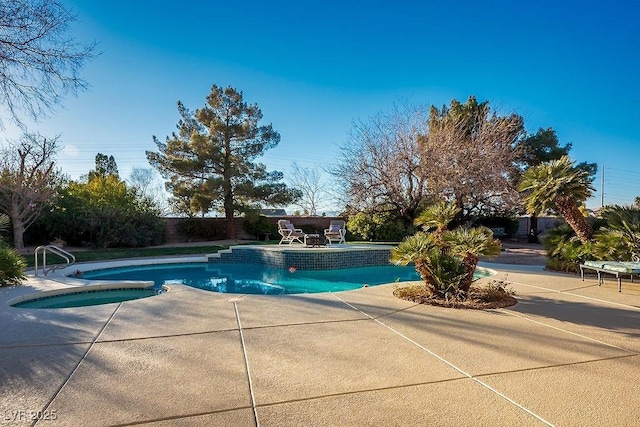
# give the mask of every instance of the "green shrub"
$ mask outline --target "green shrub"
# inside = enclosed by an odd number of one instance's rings
[[[141,247],[160,244],[165,241],[165,222],[158,216],[159,212],[152,201],[138,194],[136,190],[114,177],[101,178],[99,177],[86,183],[71,181],[65,187],[58,189],[58,197],[31,227],[26,232],[24,241],[35,245],[61,239],[74,246],[103,247]]]
[[[19,285],[26,278],[25,271],[27,264],[25,259],[12,248],[4,247],[0,247],[0,287],[3,286]]]
[[[224,223],[222,223],[218,220],[213,218],[187,218],[180,222],[178,226],[179,231],[190,239],[217,240],[223,239],[225,235]]]
[[[631,261],[633,253],[640,253],[640,209],[636,207],[611,206],[604,209],[601,214],[603,224],[598,232],[594,234],[595,240],[593,248],[593,253],[595,258],[600,259],[626,261]]]
[[[543,241],[543,244],[547,252],[546,268],[550,270],[569,272],[575,273],[579,272],[579,265],[585,261],[593,258],[592,251],[592,243],[585,244],[581,243],[571,228],[567,225],[561,225],[550,230]]]
[[[395,214],[391,213],[368,213],[360,212],[348,218],[347,225],[347,240],[375,241],[380,242],[397,242],[414,233],[417,230],[412,226],[407,226],[402,218]]]
[[[277,233],[277,227],[270,223],[268,219],[264,216],[254,212],[247,212],[244,217],[243,226],[244,231],[253,236],[257,240],[261,240],[266,233],[270,234],[274,237]]]

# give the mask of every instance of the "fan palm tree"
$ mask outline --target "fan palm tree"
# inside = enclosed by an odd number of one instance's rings
[[[422,279],[426,281],[429,273],[428,270],[432,251],[437,248],[436,242],[431,234],[424,232],[417,232],[417,233],[404,239],[399,245],[391,250],[391,254],[390,261],[397,265],[405,265],[414,264],[416,270],[420,275]]]
[[[499,240],[494,238],[492,231],[486,227],[482,226],[473,228],[457,228],[444,234],[443,239],[444,243],[450,248],[451,255],[461,257],[465,272],[465,277],[460,286],[460,290],[463,295],[467,294],[473,281],[473,276],[481,256],[497,256],[501,250],[501,244]]]
[[[580,207],[592,193],[594,189],[589,178],[588,172],[575,166],[568,156],[564,156],[559,159],[531,167],[524,172],[519,188],[520,192],[526,192],[525,200],[526,208],[529,213],[540,214],[554,208],[565,220],[574,231],[581,242],[585,243],[590,240],[593,233],[592,228],[580,209]]]
[[[414,264],[416,270],[420,275],[430,293],[442,298],[457,298],[460,294],[459,290],[460,284],[466,277],[466,270],[461,260],[445,251],[435,242],[433,233],[423,232],[422,231],[404,239],[398,246],[391,251],[391,262],[400,265]]]
[[[601,228],[599,232],[595,235],[596,241],[594,248],[597,255],[604,259],[615,259],[627,261],[632,259],[632,255],[640,253],[640,209],[630,206],[626,207],[616,205],[605,208],[601,214],[607,225]]]
[[[447,231],[449,223],[454,219],[461,209],[452,202],[441,201],[428,207],[417,217],[413,220],[415,225],[421,225],[425,231],[436,229],[433,233],[434,240],[438,243],[441,243],[443,234]]]

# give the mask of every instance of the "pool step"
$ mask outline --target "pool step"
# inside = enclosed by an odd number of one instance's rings
[[[225,249],[219,250],[217,253],[205,255],[208,261],[212,259],[213,258],[224,258],[226,259],[232,257],[233,252],[233,248],[231,247],[227,249]],[[231,255],[229,256],[224,256],[226,255]]]

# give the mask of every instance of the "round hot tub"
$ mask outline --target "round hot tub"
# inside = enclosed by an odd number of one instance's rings
[[[157,287],[150,283],[119,283],[117,284],[101,284],[53,290],[34,293],[15,298],[7,302],[10,306],[18,308],[41,309],[80,307],[115,303],[151,297],[165,292],[169,289],[165,286]]]

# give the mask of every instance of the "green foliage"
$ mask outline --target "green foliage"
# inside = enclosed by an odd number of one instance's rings
[[[452,253],[462,257],[470,256],[477,257],[484,256],[489,257],[498,255],[501,250],[501,244],[499,240],[494,239],[492,231],[485,227],[481,226],[471,228],[459,227],[445,234],[443,240],[445,245]]]
[[[540,214],[550,210],[554,210],[559,213],[574,230],[581,242],[585,243],[591,239],[593,230],[580,208],[590,196],[594,190],[592,183],[592,175],[588,168],[575,166],[568,156],[563,156],[559,160],[555,160],[532,167],[526,170],[522,177],[519,190],[525,193],[525,201],[527,212],[535,214]]]
[[[244,217],[243,226],[244,230],[249,234],[253,236],[257,240],[261,240],[265,234],[269,233],[274,236],[277,232],[276,228],[264,215],[260,215],[259,211],[255,210],[251,210],[246,212]]]
[[[89,172],[87,180],[90,181],[97,177],[101,177],[105,178],[110,175],[113,175],[117,178],[119,178],[119,174],[117,164],[113,155],[109,156],[99,153],[95,156],[95,169]]]
[[[432,292],[439,297],[447,299],[464,299],[465,295],[462,286],[466,276],[465,267],[461,259],[435,247],[429,254],[428,261],[420,272],[423,279]]]
[[[257,203],[269,205],[288,205],[300,197],[300,191],[288,189],[281,181],[284,176],[279,172],[268,172],[265,165],[253,162],[259,157],[279,143],[280,135],[269,125],[259,125],[263,113],[256,104],[248,104],[243,98],[243,94],[231,87],[224,88],[213,85],[206,99],[206,105],[192,113],[178,101],[178,109],[181,119],[178,123],[178,133],[174,133],[163,142],[154,137],[158,152],[146,152],[149,161],[169,182],[165,185],[174,195],[173,203],[183,212],[191,214],[205,214],[213,210],[224,212],[227,219],[227,238],[234,238],[234,213],[242,212]]]
[[[386,242],[395,242],[400,241],[406,236],[414,232],[414,228],[406,226],[404,220],[395,213],[390,212],[380,213],[368,213],[360,212],[349,217],[347,224],[348,236],[356,240]]]
[[[460,258],[451,255],[436,243],[434,233],[420,231],[415,234],[406,238],[396,247],[391,250],[391,262],[400,265],[414,264],[430,293],[442,298],[458,298],[460,294],[460,286],[465,276],[464,266]]]
[[[26,266],[26,261],[17,251],[12,248],[4,246],[0,246],[0,287],[5,286],[20,285],[26,278],[25,272]]]
[[[543,245],[547,252],[547,260],[546,267],[551,270],[577,273],[579,270],[579,264],[589,259],[593,258],[591,254],[592,248],[591,243],[582,243],[576,236],[574,231],[568,225],[562,225],[549,230],[543,241]]]
[[[220,221],[213,218],[187,218],[180,222],[178,226],[179,231],[185,235],[190,239],[199,240],[205,240],[210,241],[223,239],[225,234],[224,226],[220,222]]]
[[[572,145],[570,142],[563,147],[559,146],[559,141],[556,132],[551,128],[544,129],[540,128],[535,134],[529,135],[518,143],[520,150],[520,160],[525,167],[536,166],[540,164],[559,159],[563,156],[568,155]]]
[[[640,253],[640,209],[635,207],[610,206],[604,209],[601,214],[602,218],[597,221],[595,228],[599,230],[594,235],[594,239],[582,244],[571,228],[565,225],[557,227],[549,231],[543,243],[547,253],[547,268],[554,270],[572,272],[579,272],[579,264],[590,259],[624,261],[631,261],[634,253]]]
[[[605,208],[601,213],[601,219],[602,225],[596,233],[592,249],[594,258],[598,259],[607,260],[630,261],[633,255],[640,253],[640,208],[633,206],[623,206],[613,205]]]
[[[4,241],[4,235],[9,225],[10,221],[7,215],[1,214],[0,217],[0,287],[5,286],[18,285],[26,278],[25,271],[27,265],[25,259],[15,250],[9,247],[7,247]]]
[[[631,251],[627,243],[623,234],[617,231],[602,230],[596,234],[593,242],[591,245],[593,259],[605,260],[632,261],[632,255],[636,251]]]
[[[152,200],[139,194],[135,188],[129,187],[114,174],[106,176],[96,175],[86,183],[72,181],[58,190],[58,198],[42,216],[39,221],[37,238],[46,240],[61,239],[74,246],[102,247],[140,247],[162,244],[165,238],[165,223],[158,217],[159,211]]]
[[[429,206],[419,215],[414,220],[414,225],[421,225],[425,231],[435,230],[434,235],[435,240],[439,242],[443,234],[448,228],[449,224],[460,214],[461,210],[454,202],[448,202],[444,201]]]
[[[492,231],[485,227],[469,228],[459,227],[450,231],[445,229],[445,225],[449,222],[448,217],[456,214],[451,210],[447,216],[437,215],[443,219],[431,224],[427,219],[433,216],[428,215],[420,221],[424,224],[429,223],[429,228],[437,227],[435,231],[431,232],[422,231],[406,238],[395,248],[391,252],[391,262],[401,265],[406,265],[413,263],[427,286],[434,295],[443,298],[465,299],[470,289],[476,267],[480,256],[493,256],[500,253],[501,245],[499,241],[493,237]],[[443,205],[428,208],[427,212],[433,211],[444,212]]]
[[[519,190],[527,193],[525,199],[527,211],[531,213],[541,214],[557,208],[556,202],[559,197],[572,198],[578,205],[589,198],[594,190],[589,174],[584,170],[576,167],[567,155],[558,159],[529,168],[523,175]]]
[[[10,221],[9,217],[5,214],[0,214],[0,245],[4,245],[5,241],[4,238],[4,234],[7,232]]]
[[[407,237],[396,247],[391,250],[391,254],[390,261],[398,265],[405,265],[413,264],[420,260],[428,260],[433,250],[438,248],[436,241],[432,233],[420,231],[415,234]]]

